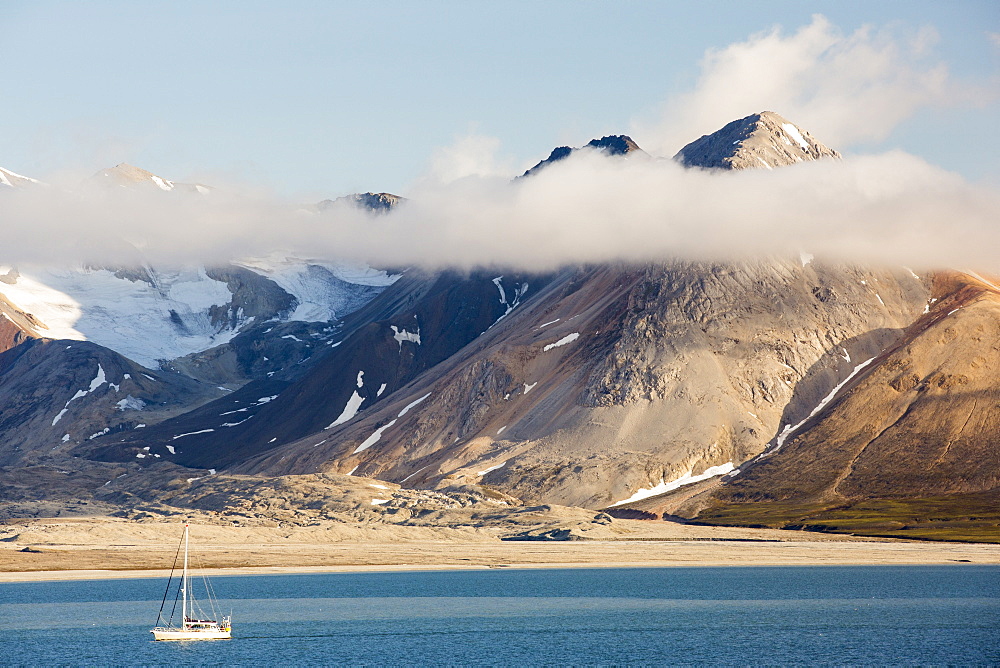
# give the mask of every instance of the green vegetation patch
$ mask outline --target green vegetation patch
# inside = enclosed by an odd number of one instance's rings
[[[949,495],[911,499],[873,499],[844,503],[807,503],[785,502],[729,503],[711,507],[700,513],[695,523],[699,524],[796,529],[867,536],[949,541],[1000,543],[1000,489],[987,492]]]

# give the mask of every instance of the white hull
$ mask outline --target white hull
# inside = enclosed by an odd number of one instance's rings
[[[231,639],[231,631],[218,629],[190,629],[186,630],[162,628],[155,628],[151,631],[154,636],[154,640],[161,641],[167,641],[174,640],[178,641],[193,640],[206,640]]]

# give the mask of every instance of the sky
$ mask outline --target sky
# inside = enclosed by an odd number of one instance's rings
[[[782,0],[729,2],[450,1],[394,2],[191,2],[6,0],[0,16],[0,120],[0,167],[54,182],[72,180],[124,161],[173,180],[246,186],[291,200],[312,201],[361,191],[383,191],[412,196],[431,182],[518,174],[560,145],[579,146],[598,136],[627,133],[652,154],[668,156],[730,120],[766,109],[775,110],[847,156],[902,151],[973,184],[1000,185],[1000,4],[993,0],[824,2]]]

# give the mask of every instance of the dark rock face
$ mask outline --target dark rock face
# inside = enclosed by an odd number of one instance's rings
[[[599,150],[611,156],[623,156],[631,154],[637,154],[646,155],[638,145],[629,137],[625,135],[615,135],[592,140],[582,148]],[[520,178],[534,174],[548,165],[564,159],[579,149],[562,146],[554,149],[548,157],[526,171]]]
[[[245,268],[229,265],[207,268],[205,273],[208,277],[226,284],[233,296],[229,304],[214,306],[209,310],[212,324],[219,327],[236,328],[249,317],[263,321],[284,316],[293,309],[296,304],[295,298],[272,281]]]
[[[375,405],[421,374],[449,358],[507,314],[529,281],[515,276],[494,277],[492,272],[475,272],[469,275],[448,272],[427,276],[413,271],[345,321],[334,337],[324,345],[330,349],[306,374],[290,383],[277,378],[258,381],[191,414],[160,424],[100,451],[97,456],[109,460],[134,458],[135,449],[153,444],[171,445],[179,433],[202,432],[183,438],[183,446],[171,460],[188,466],[219,467],[237,465],[285,444],[312,435],[323,439],[328,429],[342,415],[354,396],[363,410]],[[501,302],[496,281],[500,281],[511,301]],[[531,286],[544,286],[546,277],[531,277]],[[306,465],[300,456],[287,464]]]
[[[73,342],[30,339],[0,355],[0,465],[22,465],[49,460],[58,461],[81,443],[89,443],[109,434],[118,434],[135,429],[137,425],[160,420],[211,397],[212,393],[192,380],[169,373],[151,372],[112,351],[88,342]]]
[[[334,200],[323,200],[317,206],[320,211],[327,210],[342,203],[346,203],[378,213],[386,213],[401,203],[405,201],[405,198],[389,193],[379,193],[367,192],[365,193],[357,193],[341,197]]]

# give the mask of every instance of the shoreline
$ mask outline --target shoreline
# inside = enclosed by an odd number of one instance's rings
[[[591,536],[574,540],[503,540],[512,530],[508,527],[420,527],[379,524],[351,525],[335,522],[317,522],[306,526],[244,527],[221,524],[201,524],[192,529],[192,568],[212,576],[272,575],[462,570],[564,568],[630,568],[914,565],[1000,565],[1000,543],[957,543],[857,537],[782,530],[696,526],[617,519],[611,524],[583,525]],[[135,522],[111,518],[37,519],[0,523],[0,583],[166,577],[177,553],[178,522]]]
[[[511,550],[495,550],[497,546],[487,543],[434,543],[422,545],[404,545],[405,550],[386,549],[394,546],[362,544],[338,545],[337,554],[325,553],[326,563],[306,564],[292,555],[271,555],[257,564],[219,565],[192,569],[193,573],[216,577],[238,576],[493,570],[648,568],[707,568],[860,566],[1000,566],[1000,545],[953,543],[844,541],[840,542],[794,541],[747,541],[736,546],[704,541],[672,541],[670,552],[656,554],[642,548],[643,542],[583,541],[571,543],[522,544]],[[166,578],[171,571],[167,568],[68,568],[0,570],[0,583]],[[364,555],[380,548],[384,559],[365,562]],[[62,563],[71,564],[74,554],[90,550],[68,550]],[[451,558],[441,559],[442,552],[447,552]],[[264,556],[256,552],[243,557]]]

